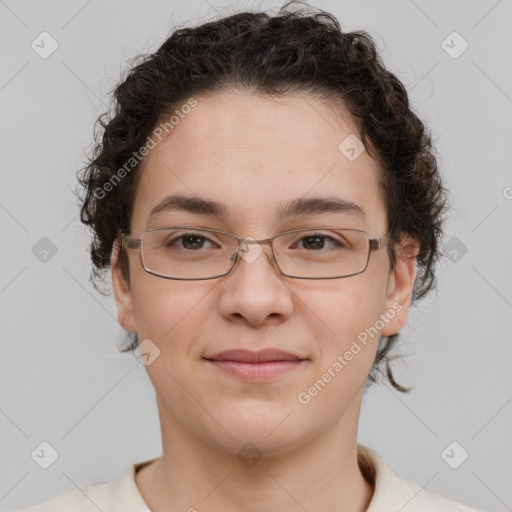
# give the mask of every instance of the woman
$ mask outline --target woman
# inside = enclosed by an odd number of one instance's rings
[[[103,120],[104,137],[80,179],[85,191],[81,219],[93,232],[91,255],[98,281],[110,268],[120,324],[133,335],[129,349],[137,349],[156,392],[162,435],[163,456],[133,465],[112,482],[65,493],[27,511],[247,511],[468,511],[475,510],[421,489],[419,485],[397,477],[375,451],[357,443],[358,420],[364,388],[382,373],[399,392],[407,390],[394,380],[389,353],[406,321],[412,300],[421,299],[433,286],[446,198],[427,128],[410,109],[404,85],[384,67],[370,36],[364,32],[343,33],[335,17],[322,11],[316,14],[284,7],[278,15],[243,13],[173,33],[158,50],[134,68],[115,91],[115,114]]]

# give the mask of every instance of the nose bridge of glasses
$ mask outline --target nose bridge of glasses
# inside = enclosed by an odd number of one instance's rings
[[[248,263],[254,262],[263,252],[263,246],[266,245],[270,246],[271,250],[270,257],[271,261],[273,259],[272,246],[272,239],[267,239],[257,240],[251,237],[248,237],[240,241],[239,242],[235,252],[231,257],[232,260],[238,256]]]

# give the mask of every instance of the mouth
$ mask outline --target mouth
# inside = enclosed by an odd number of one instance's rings
[[[226,374],[245,380],[263,380],[272,379],[290,372],[303,365],[306,360],[294,354],[274,349],[267,349],[256,352],[237,349],[239,350],[228,350],[203,358],[211,365]]]

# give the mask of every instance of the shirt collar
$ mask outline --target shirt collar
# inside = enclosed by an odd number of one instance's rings
[[[366,512],[394,512],[404,509],[408,503],[414,500],[423,491],[418,485],[398,477],[376,451],[359,443],[357,449],[358,464],[364,477],[374,486],[374,492],[370,504]],[[135,473],[143,467],[156,460],[156,458],[133,464],[112,483],[112,497],[118,497],[116,503],[130,503],[130,509],[124,512],[151,512],[142,497],[135,481]]]

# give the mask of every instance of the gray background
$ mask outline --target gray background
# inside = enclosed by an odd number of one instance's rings
[[[183,3],[164,1],[24,1],[0,0],[0,81],[2,184],[0,191],[1,252],[0,301],[2,340],[0,414],[0,508],[11,509],[27,505],[80,485],[111,480],[130,464],[160,455],[161,442],[154,392],[142,366],[133,355],[117,353],[124,334],[117,322],[113,297],[102,297],[89,285],[88,237],[80,225],[74,196],[75,172],[84,163],[83,151],[91,144],[93,121],[108,107],[106,95],[118,80],[128,58],[157,48],[172,27],[232,13],[231,2],[193,0]],[[488,511],[512,510],[511,457],[512,390],[510,373],[512,320],[511,223],[512,204],[511,141],[512,86],[510,65],[512,4],[511,0],[451,1],[400,0],[386,1],[315,1],[314,5],[337,14],[345,30],[366,29],[375,37],[387,65],[407,85],[414,109],[430,124],[439,151],[441,167],[455,203],[447,231],[445,255],[441,262],[439,290],[412,312],[401,349],[409,355],[397,367],[400,382],[416,386],[412,394],[400,396],[385,385],[375,386],[364,399],[359,441],[377,449],[398,474],[429,489]],[[42,31],[48,31],[60,46],[48,59],[42,59],[30,46]],[[54,464],[44,471],[30,455],[45,440],[60,454]],[[470,454],[458,469],[451,469],[440,454],[454,440]],[[457,59],[447,54],[441,43],[456,30],[470,45]],[[31,250],[45,236],[58,248],[44,263]],[[279,7],[282,2],[261,2],[262,8]],[[461,40],[455,39],[452,52],[461,48]],[[237,5],[248,9],[257,4],[246,2]],[[450,455],[457,460],[461,452],[459,447]]]

